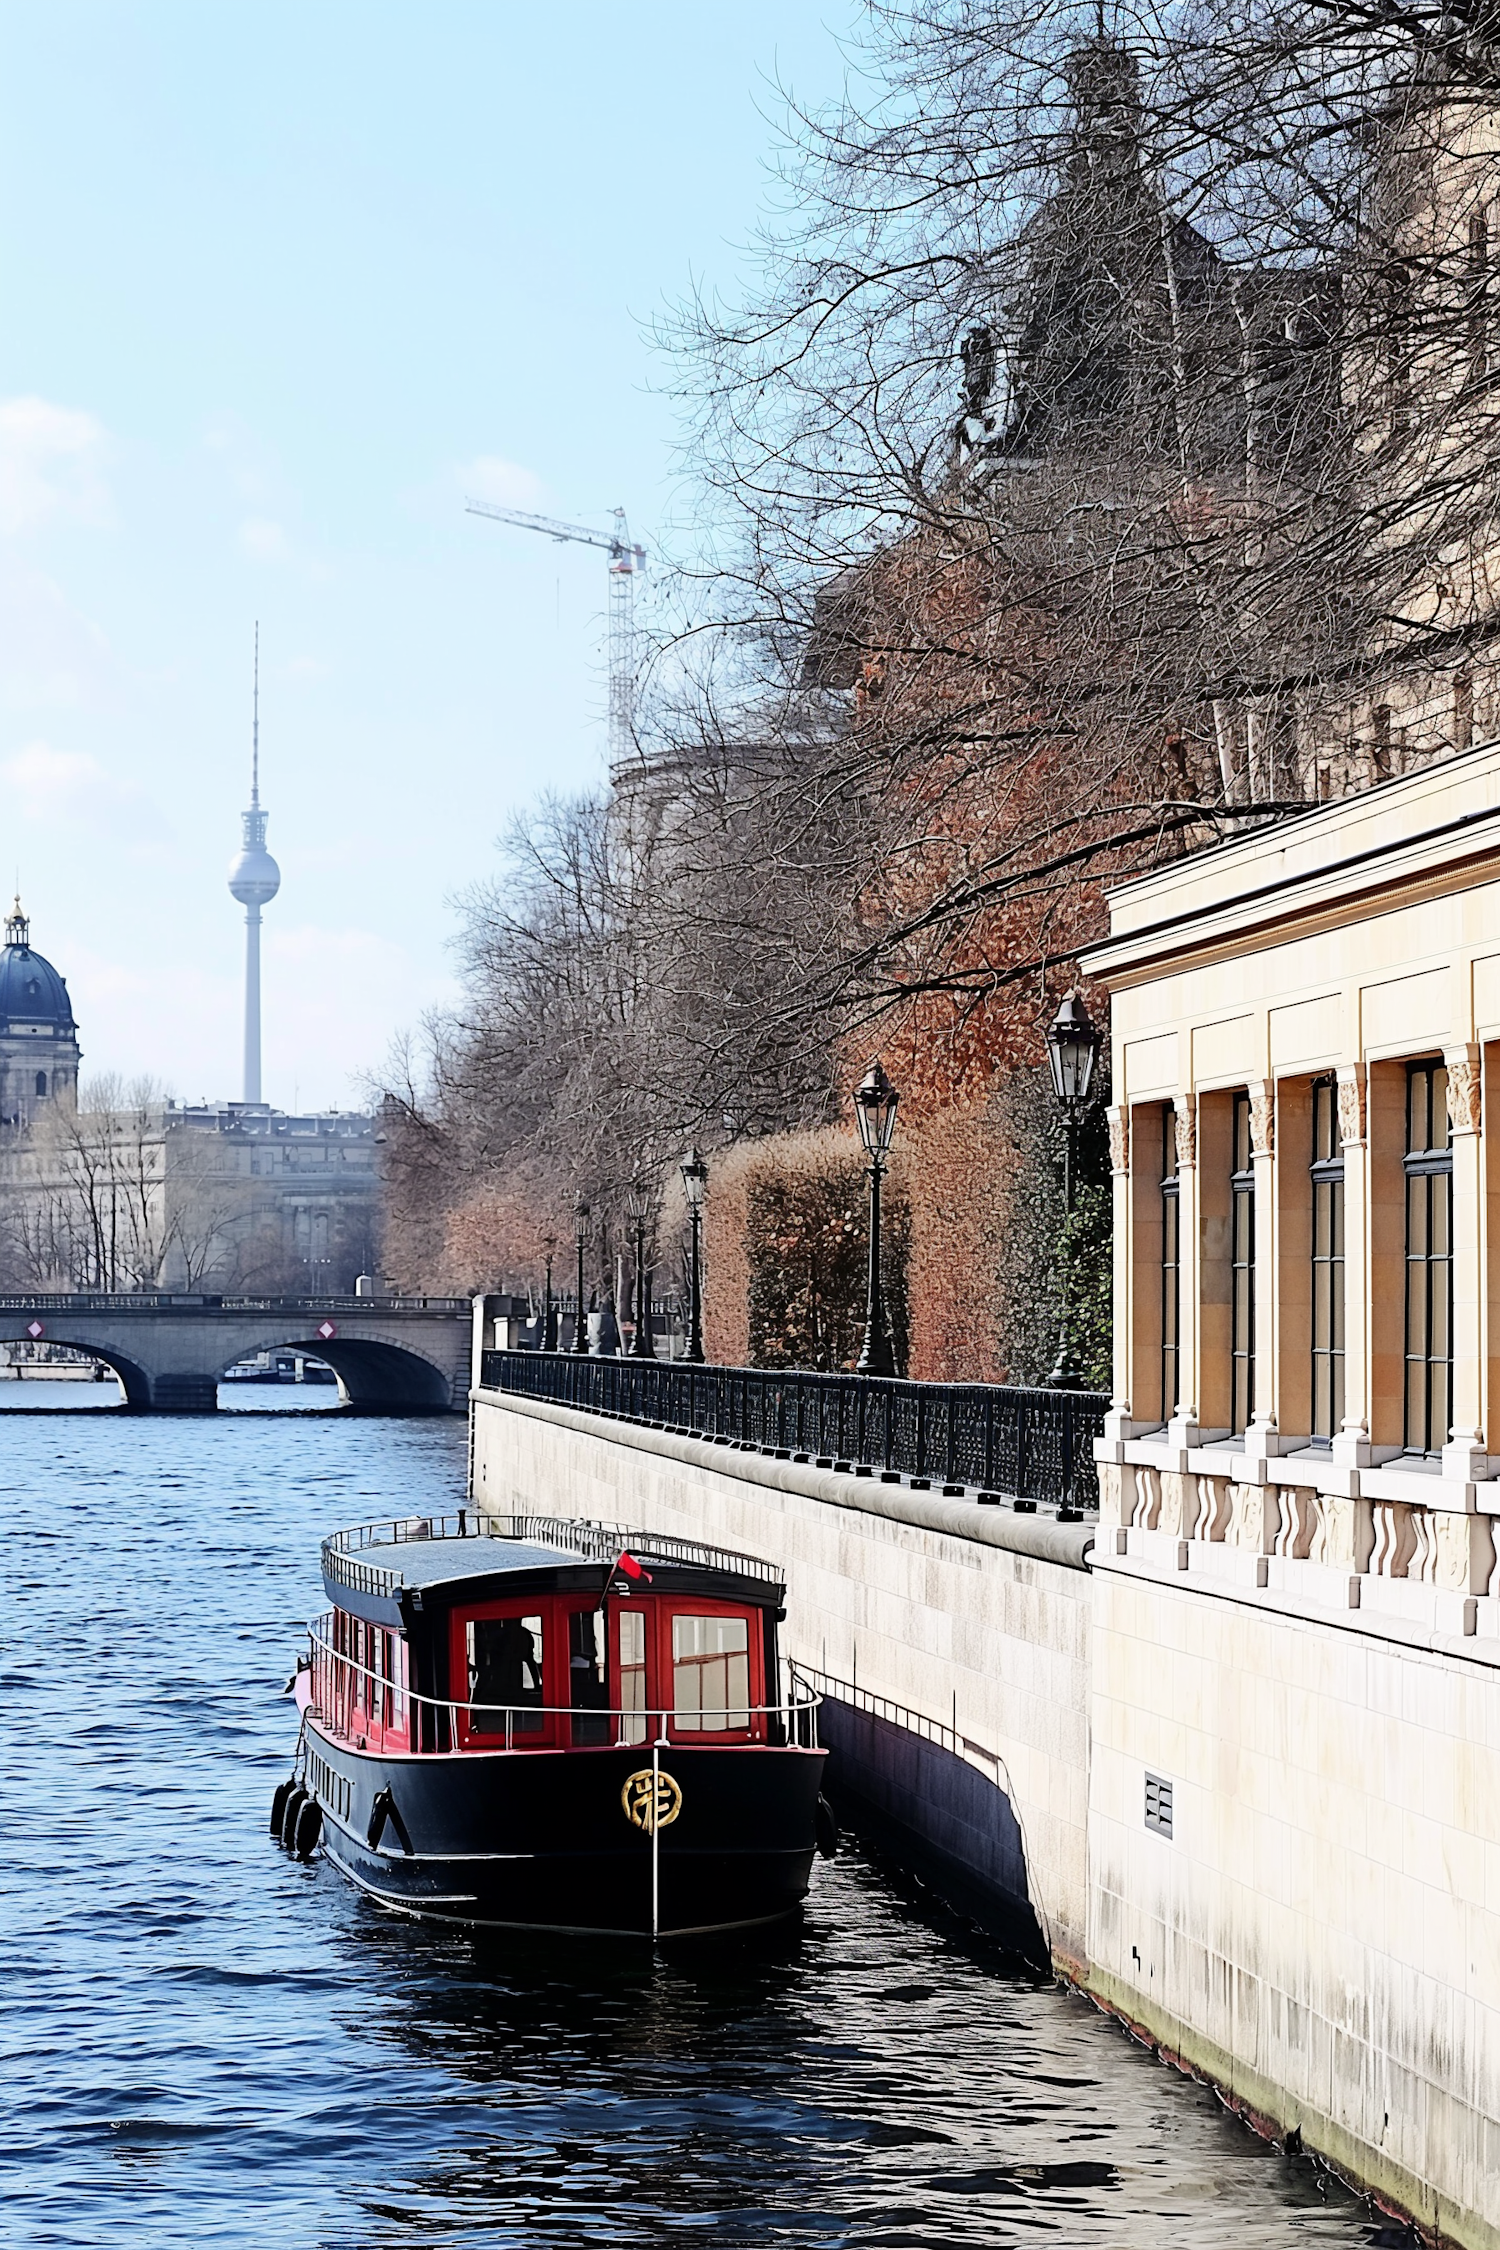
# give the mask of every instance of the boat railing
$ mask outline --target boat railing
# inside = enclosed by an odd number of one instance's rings
[[[485,1747],[501,1748],[499,1726],[473,1727],[474,1715],[504,1719],[504,1750],[511,1751],[531,1732],[545,1730],[547,1721],[613,1722],[612,1739],[586,1747],[627,1747],[669,1742],[668,1725],[682,1731],[689,1714],[672,1707],[508,1705],[426,1695],[336,1649],[331,1641],[332,1617],[325,1615],[311,1624],[312,1669],[310,1710],[331,1732],[364,1746],[372,1733],[404,1751],[446,1755],[459,1748],[461,1715],[465,1734],[482,1733]],[[793,1672],[788,1700],[774,1704],[737,1706],[722,1713],[723,1726],[689,1730],[706,1736],[747,1731],[757,1719],[780,1731],[787,1746],[819,1749],[817,1714],[823,1697]]]
[[[648,1565],[653,1561],[725,1572],[780,1588],[783,1581],[779,1567],[754,1556],[623,1525],[537,1514],[494,1515],[476,1508],[462,1508],[451,1514],[384,1519],[332,1533],[322,1543],[322,1568],[331,1582],[371,1595],[389,1598],[406,1582],[399,1565],[372,1561],[370,1551],[426,1541],[495,1538],[549,1544],[575,1552],[593,1561],[612,1562],[624,1550]]]

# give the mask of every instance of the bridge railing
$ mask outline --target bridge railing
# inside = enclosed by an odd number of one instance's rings
[[[115,1314],[222,1311],[232,1313],[377,1315],[389,1312],[433,1312],[471,1317],[471,1300],[465,1297],[400,1295],[369,1297],[343,1296],[284,1296],[165,1292],[74,1292],[0,1295],[0,1313],[29,1312]]]
[[[1036,1387],[918,1382],[853,1374],[712,1367],[683,1363],[495,1350],[482,1353],[481,1382],[486,1387],[797,1460],[953,1491],[1055,1504],[1069,1512],[1098,1506],[1098,1483],[1093,1451],[1109,1401],[1104,1394]]]

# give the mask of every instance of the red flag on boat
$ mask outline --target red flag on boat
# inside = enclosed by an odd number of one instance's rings
[[[648,1585],[652,1582],[650,1573],[644,1569],[641,1563],[626,1550],[622,1550],[611,1567],[604,1589],[604,1598],[613,1592],[642,1584]],[[616,1580],[625,1580],[625,1588],[617,1588]]]

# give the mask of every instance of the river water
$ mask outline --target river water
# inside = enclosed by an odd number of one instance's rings
[[[0,1510],[5,1550],[3,1874],[7,1935],[0,1961],[0,2240],[17,2246],[254,2245],[256,2249],[702,2244],[899,2248],[1043,2244],[1076,2250],[1270,2250],[1400,2242],[1305,2161],[1282,2158],[1078,1999],[1030,1977],[901,1872],[857,1847],[819,1868],[803,1926],[780,1937],[653,1961],[631,1948],[481,1942],[385,1917],[322,1865],[296,1866],[268,1841],[265,1816],[297,1731],[284,1689],[304,1622],[321,1604],[316,1542],[331,1526],[458,1501],[465,1458],[462,1426],[299,1412],[170,1419],[46,1411],[0,1418]]]

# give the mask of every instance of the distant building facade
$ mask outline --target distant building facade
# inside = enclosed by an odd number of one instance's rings
[[[291,1116],[260,1102],[188,1105],[105,1084],[79,1101],[79,1040],[65,981],[30,945],[29,924],[17,901],[0,955],[0,1287],[348,1293],[358,1275],[376,1270],[379,1193],[375,1120],[367,1114],[329,1112]]]
[[[5,946],[0,952],[0,1127],[26,1126],[50,1104],[76,1109],[80,1050],[66,982],[47,960],[30,947],[30,924],[17,897],[5,924]]]

